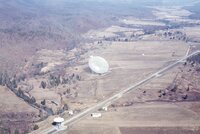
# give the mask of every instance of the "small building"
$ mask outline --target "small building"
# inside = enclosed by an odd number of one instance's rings
[[[69,110],[68,113],[68,114],[72,116],[74,113],[74,111],[73,110]]]
[[[108,111],[108,107],[106,106],[105,106],[101,108],[103,109],[101,110]]]
[[[53,121],[55,125],[55,127],[56,125],[59,129],[61,125],[64,121],[64,118],[58,117],[54,118],[54,121]]]
[[[100,113],[93,113],[90,115],[94,118],[99,118],[103,115]]]

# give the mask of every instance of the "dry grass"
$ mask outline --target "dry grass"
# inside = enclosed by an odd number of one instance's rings
[[[103,114],[102,118],[96,119],[92,119],[92,117],[88,117],[77,124],[70,127],[68,132],[72,134],[74,134],[83,131],[83,132],[92,133],[96,127],[97,133],[100,132],[104,134],[107,134],[107,130],[113,130],[109,133],[113,134],[118,132],[119,133],[124,134],[129,134],[129,131],[132,127],[132,133],[136,133],[137,132],[143,134],[145,134],[149,132],[161,132],[169,130],[169,132],[181,132],[185,134],[188,134],[188,132],[195,132],[197,133],[199,129],[193,129],[199,127],[199,117],[189,110],[179,107],[173,104],[165,103],[146,103],[142,104],[135,104],[134,106],[125,108],[117,108],[117,111],[112,111],[112,108],[110,112],[101,113]],[[152,130],[147,129],[146,131],[142,130],[139,129],[141,128],[150,128],[154,129]],[[120,128],[121,132],[120,133],[117,130],[116,128]],[[102,128],[101,132],[98,128]]]
[[[149,26],[165,26],[165,24],[161,22],[154,21],[150,20],[143,20],[139,19],[129,18],[130,19],[126,19],[122,20],[123,23],[129,25],[134,25]]]
[[[37,110],[30,106],[22,100],[20,99],[13,93],[7,89],[3,87],[0,87],[0,97],[1,101],[0,108],[1,113],[18,112],[31,112],[29,113],[33,112],[38,113],[38,110]]]

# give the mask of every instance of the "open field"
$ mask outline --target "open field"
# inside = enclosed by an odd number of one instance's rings
[[[122,22],[128,25],[140,25],[147,26],[145,25],[150,26],[165,26],[165,24],[163,23],[150,20],[145,20],[130,18],[122,20]]]
[[[154,15],[158,17],[160,19],[180,19],[184,17],[186,17],[192,14],[190,11],[186,10],[181,7],[175,7],[167,8],[159,7],[154,8],[157,10],[152,12],[154,13]]]
[[[119,26],[110,26],[110,27],[103,29],[96,30],[92,30],[88,32],[85,35],[84,33],[84,38],[99,39],[101,40],[107,38],[111,38],[120,37],[120,34],[124,34],[124,35],[128,34],[130,37],[132,34],[136,34],[143,31],[142,29],[136,28],[121,27]]]
[[[152,73],[162,67],[181,57],[185,54],[187,50],[187,46],[183,43],[177,42],[172,42],[164,41],[163,43],[159,43],[155,41],[150,42],[140,41],[142,42],[121,43],[117,42],[113,42],[112,45],[106,47],[106,49],[97,49],[92,52],[88,54],[101,56],[108,60],[111,70],[108,74],[101,76],[95,75],[91,75],[88,70],[87,61],[89,55],[86,54],[86,58],[82,61],[84,64],[80,66],[74,66],[81,71],[79,75],[83,78],[78,84],[79,96],[77,99],[82,102],[84,102],[92,98],[96,100],[101,100],[105,97],[117,92],[122,89],[127,87],[133,83],[140,80],[144,78],[149,74]],[[173,52],[176,52],[175,56],[171,56]],[[155,52],[151,50],[157,50],[159,47],[159,51]],[[78,99],[81,97],[82,101]],[[180,51],[180,49],[181,48],[184,50]],[[151,47],[148,45],[151,44]],[[114,83],[118,83],[117,85]]]
[[[85,134],[92,133],[97,129],[96,133],[109,134],[107,133],[116,134],[126,134],[133,133],[131,134],[138,133],[142,134],[149,133],[162,133],[166,132],[170,134],[175,132],[179,134],[184,133],[182,134],[187,134],[192,133],[197,134],[199,131],[199,116],[195,114],[192,111],[179,107],[175,104],[154,102],[150,103],[134,104],[133,106],[125,108],[117,108],[115,112],[112,108],[110,112],[102,113],[102,117],[98,119],[93,119],[90,117],[84,120],[69,128],[68,132],[71,134],[77,134],[83,131]]]
[[[106,1],[64,0],[55,1],[49,0],[32,0],[28,1],[24,0],[0,0],[0,73],[0,133],[5,130],[8,133],[14,134],[31,132],[37,134],[48,128],[52,128],[52,122],[54,118],[60,116],[67,120],[73,117],[68,113],[71,109],[75,115],[97,104],[122,90],[132,86],[139,81],[144,80],[159,70],[173,63],[188,54],[200,49],[200,27],[199,29],[200,20],[191,18],[192,15],[198,16],[198,11],[188,10],[196,6],[193,0],[190,4],[185,0],[178,0],[175,2],[168,1],[162,2],[152,0],[144,1],[126,1],[120,0],[117,2],[113,0]],[[144,134],[149,133],[155,134],[164,133],[169,134],[173,133],[182,134],[198,134],[200,130],[199,99],[200,101],[199,72],[200,69],[198,56],[182,63],[164,74],[156,74],[155,79],[124,96],[112,104],[108,104],[110,109],[107,112],[101,111],[103,116],[100,118],[94,119],[89,116],[70,126],[67,130],[59,133],[65,133],[76,134],[80,133],[87,134],[99,133],[104,134],[127,134],[131,133]],[[110,68],[106,74],[96,74],[91,71],[88,66],[88,60],[91,56],[100,56],[104,58],[108,61]]]
[[[192,41],[199,43],[200,41],[199,36],[200,38],[200,27],[199,26],[195,27],[191,27],[193,28],[189,27],[184,28],[187,35]]]
[[[25,70],[30,70],[29,68],[34,62],[37,63],[43,62],[44,66],[40,69],[42,73],[44,69],[51,67],[51,70],[56,70],[56,68],[65,67],[61,72],[69,75],[73,74],[77,75],[81,77],[81,81],[73,80],[71,84],[65,85],[60,85],[54,90],[47,85],[46,89],[41,89],[40,82],[44,81],[48,82],[49,81],[44,79],[49,75],[44,74],[43,78],[39,76],[29,79],[28,83],[32,83],[35,89],[30,91],[29,93],[36,98],[38,103],[44,99],[49,102],[54,101],[58,104],[58,106],[52,105],[51,106],[55,111],[55,107],[60,107],[61,103],[61,98],[63,102],[67,102],[70,108],[74,110],[77,109],[83,109],[99,101],[112,94],[117,92],[122,89],[127,87],[132,84],[144,78],[151,73],[184,56],[188,48],[187,44],[182,41],[176,41],[164,40],[158,41],[154,40],[152,41],[116,42],[103,41],[103,42],[99,44],[96,42],[92,44],[87,44],[88,48],[85,46],[86,52],[82,54],[76,64],[72,67],[65,66],[65,61],[68,61],[72,59],[76,59],[76,54],[81,50],[72,50],[66,53],[63,51],[57,51],[43,50],[39,51],[37,55],[32,58],[33,60],[29,62]],[[90,55],[96,55],[104,57],[109,63],[110,67],[110,71],[106,74],[101,76],[93,74],[89,70],[87,62]],[[132,29],[124,28],[122,29],[118,27],[118,29],[111,27],[109,31],[117,31],[126,32],[126,30],[130,30]],[[66,93],[69,88],[71,93],[66,94]],[[53,64],[55,66],[48,66]],[[118,85],[114,84],[118,82]],[[63,96],[60,98],[59,96]]]
[[[19,98],[13,93],[7,89],[5,88],[0,87],[0,102],[1,100],[0,109],[0,115],[1,123],[0,125],[4,127],[3,128],[5,131],[6,129],[5,133],[7,132],[14,133],[14,131],[19,130],[21,133],[25,131],[30,130],[33,128],[33,122],[39,119],[39,111],[26,103],[21,99]],[[2,131],[2,129],[0,129],[0,133],[4,133]]]
[[[89,57],[88,53],[82,56],[82,60],[78,66],[74,66],[75,70],[67,70],[74,73],[79,73],[82,79],[77,84],[75,91],[79,90],[78,91],[78,97],[74,98],[71,101],[67,96],[62,98],[69,104],[70,109],[74,110],[78,109],[82,110],[93,105],[97,102],[104,99],[109,96],[119,91],[120,90],[125,88],[138,81],[144,79],[148,75],[167,65],[176,60],[184,56],[187,50],[187,45],[182,42],[176,41],[178,42],[164,41],[161,44],[155,41],[149,42],[143,41],[138,42],[113,42],[111,45],[94,49],[94,52],[90,51],[89,54],[93,54],[102,56],[106,58],[109,62],[111,70],[108,74],[100,76],[93,74],[88,70],[87,62],[87,58]],[[56,92],[62,93],[64,90],[61,86]],[[153,52],[152,49],[158,49],[159,47],[159,51]],[[181,47],[184,50],[179,51]],[[39,88],[37,93],[41,92]],[[149,47],[149,43],[151,43],[151,47]],[[172,55],[173,51],[176,54]],[[136,97],[141,96],[137,94]],[[34,133],[40,132],[39,130]],[[118,83],[117,85],[114,83]]]
[[[173,133],[184,134],[198,134],[200,130],[199,121],[200,114],[199,113],[200,104],[198,98],[190,100],[193,95],[189,93],[196,91],[197,95],[199,91],[199,85],[194,83],[190,85],[192,87],[187,90],[188,98],[173,100],[169,99],[165,100],[165,96],[169,95],[166,91],[166,95],[163,94],[163,98],[158,97],[159,93],[158,91],[167,89],[171,90],[171,98],[174,94],[181,93],[185,94],[184,87],[188,83],[195,81],[199,81],[198,79],[194,78],[196,74],[194,70],[188,72],[188,67],[181,65],[177,67],[166,73],[149,83],[142,86],[136,90],[129,93],[110,106],[108,112],[102,112],[102,118],[93,118],[90,116],[76,124],[77,125],[69,126],[68,132],[72,134],[76,134],[81,132],[92,133],[96,130],[100,133],[106,134],[111,133],[123,134],[136,133],[143,134],[150,133],[154,134],[165,133],[169,134]],[[177,91],[172,90],[167,86],[171,83],[179,84],[177,89]],[[181,81],[185,83],[181,85]],[[184,71],[178,71],[182,69]],[[193,76],[189,76],[192,74]],[[186,77],[190,77],[189,79]]]
[[[38,111],[33,108],[27,104],[22,100],[15,96],[15,94],[5,88],[2,88],[1,86],[0,94],[0,98],[2,103],[0,105],[1,110],[0,111],[4,113],[9,112],[13,112],[13,111],[17,112],[21,112],[34,113],[38,114]],[[8,97],[5,97],[6,96]]]
[[[134,41],[120,41],[116,40],[104,41],[105,37],[119,38],[127,32],[136,32],[140,31],[143,32],[143,30],[130,28],[130,27],[113,26],[103,29],[91,31],[84,35],[85,38],[91,38],[97,42],[85,44],[84,53],[80,55],[80,59],[71,67],[66,67],[65,70],[67,74],[72,73],[80,75],[81,80],[67,86],[59,87],[53,92],[62,94],[62,99],[69,105],[69,109],[76,111],[77,110],[81,111],[91,106],[124,88],[128,87],[134,83],[143,79],[150,74],[160,69],[161,68],[170,64],[184,56],[187,52],[189,47],[186,41],[178,38],[185,36],[184,30],[174,29],[161,31],[162,35],[166,32],[172,32],[172,36],[170,37],[163,36],[161,37],[155,34],[146,34],[142,32],[140,40]],[[153,83],[145,85],[132,93],[128,94],[112,105],[111,106],[111,110],[107,113],[103,113],[103,117],[100,119],[94,120],[90,117],[69,128],[68,132],[73,134],[82,132],[89,133],[93,133],[96,131],[103,133],[129,133],[129,131],[133,129],[138,132],[145,133],[149,132],[154,133],[160,133],[169,130],[169,133],[174,132],[186,134],[192,132],[197,133],[199,130],[197,115],[192,115],[194,111],[187,110],[179,104],[172,103],[163,103],[159,96],[159,90],[165,89],[169,85],[172,83],[179,69],[175,67],[169,74],[159,77],[151,82]],[[99,75],[92,74],[87,65],[88,59],[90,55],[95,55],[104,57],[109,62],[110,68],[109,74]],[[139,110],[133,106],[134,102],[139,102],[141,106]],[[49,120],[39,124],[42,126],[47,128],[51,125],[45,125]],[[71,94],[65,94],[66,88],[70,88]],[[152,110],[149,111],[149,107],[145,107],[148,105],[152,105]],[[145,101],[157,101],[159,102],[147,103]],[[148,130],[146,131],[140,128],[145,126]],[[69,119],[70,117],[64,115],[65,119]],[[184,123],[189,120],[191,120],[191,122],[187,124]],[[33,133],[37,133],[41,131],[40,129]],[[121,36],[116,35],[119,31]],[[186,105],[189,107],[194,103]],[[40,94],[40,89],[38,89],[38,94]],[[150,112],[147,114],[142,111]],[[180,35],[176,35],[176,33],[181,33]],[[123,108],[127,106],[132,105],[127,108]],[[160,26],[156,22],[155,25]],[[125,38],[131,35],[125,36]],[[172,37],[176,37],[173,40]],[[126,117],[125,115],[131,115]]]
[[[193,67],[193,63],[189,61],[185,64],[181,64],[175,68],[163,74],[149,83],[144,85],[133,91],[124,96],[115,103],[110,105],[108,112],[101,112],[103,117],[94,119],[90,115],[84,120],[82,120],[78,123],[76,125],[70,126],[68,132],[72,134],[80,133],[81,132],[92,133],[96,130],[101,133],[113,133],[121,134],[138,133],[142,134],[151,133],[157,133],[155,134],[163,133],[172,134],[170,133],[187,134],[198,134],[200,130],[199,121],[200,114],[199,113],[200,108],[199,97],[199,85],[196,83],[199,83],[198,75],[199,71],[195,69],[199,68],[199,61],[198,56],[196,56],[197,60],[195,65]],[[177,85],[177,87],[170,86],[168,85]],[[165,91],[165,95],[160,91]],[[187,98],[183,97],[186,93]],[[163,95],[159,97],[160,92]],[[168,95],[172,98],[167,98]]]

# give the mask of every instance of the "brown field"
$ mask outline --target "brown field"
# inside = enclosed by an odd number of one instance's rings
[[[144,127],[136,128],[132,127],[134,128],[120,128],[121,134],[146,134],[144,133],[153,134],[175,134],[173,133],[180,134],[198,134],[200,130],[198,129],[189,128],[173,127],[169,128],[171,127]]]
[[[195,100],[195,95],[189,94],[195,91],[197,97],[199,92],[199,85],[197,84],[199,81],[198,77],[198,73],[194,70],[200,66],[197,63],[192,69],[190,63],[185,66],[181,65],[171,70],[157,78],[124,96],[110,106],[108,112],[102,112],[102,118],[95,119],[89,116],[87,118],[72,126],[69,126],[68,132],[71,134],[76,134],[82,132],[89,133],[93,133],[96,129],[96,134],[101,133],[106,134],[110,133],[117,134],[133,134],[137,133],[142,134],[150,133],[155,134],[161,134],[159,133],[170,134],[174,133],[181,134],[198,134],[200,131],[199,121],[200,115],[199,113],[200,107],[198,96]],[[169,95],[167,94],[159,98],[159,90],[166,90],[171,83],[178,83],[178,89],[174,92],[173,90],[171,97],[176,97],[171,99],[165,98]],[[186,100],[178,98],[180,94],[188,94],[188,98]],[[191,89],[186,91],[188,83],[190,83]],[[189,68],[192,71],[188,71]]]
[[[8,89],[1,87],[0,90],[1,88],[0,93],[1,91],[0,96],[1,101],[0,108],[1,110],[0,111],[4,113],[8,112],[12,112],[15,111],[16,113],[19,112],[28,112],[26,113],[30,112],[37,113],[39,112],[33,108],[26,103],[22,100],[18,98],[15,94],[8,90]]]
[[[5,129],[6,130],[5,133],[7,130],[11,132],[12,133],[14,133],[15,130],[20,130],[19,132],[23,133],[24,132],[28,130],[28,131],[32,129],[34,121],[36,121],[39,119],[38,114],[39,116],[39,111],[26,103],[21,99],[20,99],[13,93],[6,88],[4,88],[0,87],[0,99],[1,103],[0,106],[0,110],[1,128]],[[4,133],[2,131],[2,129],[0,129],[0,133]]]
[[[133,7],[127,3],[118,5],[112,2],[107,4],[99,2],[97,4],[89,1],[80,6],[79,0],[66,2],[62,1],[49,3],[45,0],[38,4],[36,0],[31,0],[27,2],[24,0],[1,0],[0,5],[0,47],[0,69],[2,73],[7,71],[8,75],[1,75],[0,97],[0,133],[4,131],[4,127],[9,133],[27,133],[31,131],[36,134],[52,126],[53,117],[62,116],[66,120],[70,118],[68,111],[72,110],[77,114],[116,93],[131,86],[137,82],[143,80],[148,76],[183,57],[187,54],[200,49],[199,45],[200,29],[199,27],[200,21],[189,19],[193,12],[186,9],[181,6],[173,6],[170,8],[166,8],[158,6],[145,6]],[[181,134],[196,134],[200,133],[200,101],[199,72],[200,68],[197,56],[196,61],[189,61],[184,62],[165,73],[158,76],[150,82],[123,96],[118,100],[109,105],[109,111],[102,111],[102,117],[95,119],[89,116],[72,125],[66,130],[58,133],[83,134],[155,134],[170,134],[174,133]],[[88,66],[88,60],[92,56],[100,56],[106,59],[111,67],[108,73],[100,75],[92,72]],[[35,125],[38,125],[37,130],[33,131]]]
[[[113,109],[111,108],[109,112],[102,113],[102,118],[96,119],[92,119],[92,117],[87,117],[87,119],[81,121],[77,124],[69,128],[68,132],[71,134],[76,134],[81,132],[88,133],[93,133],[96,129],[96,133],[109,134],[107,133],[113,134],[117,133],[118,134],[141,133],[139,134],[154,133],[162,133],[166,132],[170,134],[173,133],[178,133],[189,134],[190,132],[195,134],[199,132],[199,115],[194,114],[194,112],[181,107],[177,106],[177,103],[173,103],[169,104],[170,103],[153,102],[155,103],[150,103],[134,104],[133,106]]]

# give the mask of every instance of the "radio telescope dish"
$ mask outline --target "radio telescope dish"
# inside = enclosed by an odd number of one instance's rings
[[[94,72],[98,74],[103,74],[107,72],[108,72],[109,68],[108,62],[103,58],[98,56],[90,56],[89,63],[89,68]]]

